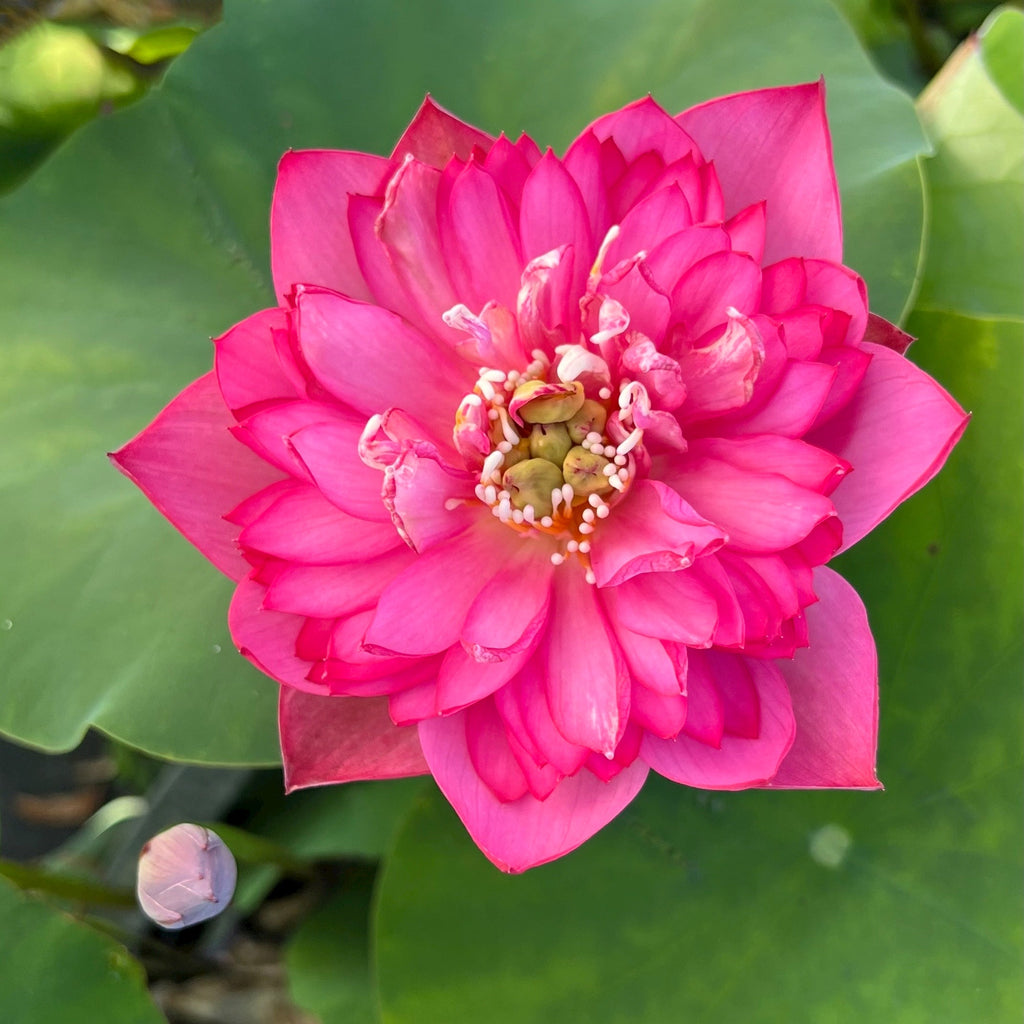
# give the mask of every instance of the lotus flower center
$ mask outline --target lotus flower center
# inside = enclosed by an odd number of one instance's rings
[[[593,533],[627,491],[637,469],[632,452],[642,438],[643,430],[631,426],[630,413],[637,385],[630,381],[621,382],[616,403],[604,360],[581,346],[560,346],[554,367],[545,353],[537,348],[525,370],[500,370],[482,366],[474,390],[464,398],[457,413],[454,437],[456,446],[479,475],[475,496],[503,523],[520,532],[546,534],[559,542],[550,559],[555,565],[563,564],[567,555],[579,554],[591,578],[588,555]],[[614,441],[608,429],[625,436]]]

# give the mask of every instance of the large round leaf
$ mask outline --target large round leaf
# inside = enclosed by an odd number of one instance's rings
[[[98,1020],[113,1024],[161,1024],[165,1019],[147,995],[143,968],[120,944],[65,913],[19,891],[5,879],[0,879],[0,914],[7,938],[0,970],[0,1001],[5,1019],[30,1024],[95,1024]]]
[[[1020,719],[1022,550],[1020,381],[1023,370],[1017,326],[921,315],[912,325],[929,339],[913,350],[976,414],[967,434],[938,480],[847,556],[841,568],[864,595],[879,645],[882,701],[879,771],[887,792],[697,794],[654,778],[620,819],[568,858],[517,877],[501,876],[473,846],[440,798],[412,815],[385,870],[376,930],[379,983],[388,1024],[592,1020],[610,1024],[662,1024],[666,1021],[833,1022],[887,1021],[909,1023],[1019,1020],[1021,933],[1019,810],[1022,796]]]
[[[896,318],[911,289],[920,242],[921,196],[914,159],[924,146],[909,100],[876,75],[840,16],[819,0],[751,5],[741,0],[650,0],[626,6],[615,0],[470,4],[448,0],[420,7],[396,0],[346,5],[319,3],[230,4],[225,23],[198,41],[144,105],[84,129],[32,182],[0,205],[0,349],[3,355],[0,474],[0,534],[6,541],[0,636],[0,730],[41,747],[70,747],[90,723],[157,754],[201,761],[264,763],[275,760],[274,688],[231,653],[224,624],[229,588],[108,466],[103,455],[140,429],[175,392],[211,365],[208,337],[271,300],[266,225],[276,160],[286,147],[333,146],[387,152],[426,92],[492,132],[530,130],[542,143],[562,146],[592,117],[648,91],[673,110],[727,91],[827,76],[837,164],[846,212],[848,260],[867,276],[877,311]]]

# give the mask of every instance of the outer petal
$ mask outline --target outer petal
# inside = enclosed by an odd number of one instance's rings
[[[813,444],[834,452],[851,464],[853,469],[831,496],[843,524],[843,549],[848,548],[882,521],[903,501],[930,480],[941,467],[966,426],[969,417],[955,400],[935,381],[907,359],[886,347],[866,343],[863,347],[872,354],[872,360],[852,402],[806,439]]]
[[[472,369],[393,313],[379,307],[349,300],[330,291],[304,290],[298,300],[299,317],[298,330],[300,347],[316,377],[337,397],[368,416],[397,404],[443,439],[450,436],[453,411],[460,397],[473,386]]]
[[[219,392],[214,375],[211,371],[190,385],[167,406],[147,428],[110,457],[117,467],[144,492],[157,509],[220,570],[233,579],[240,580],[251,570],[234,544],[239,529],[221,518],[244,500],[282,477],[278,471],[261,460],[228,432],[234,421]]]
[[[776,775],[780,763],[792,745],[794,734],[794,715],[785,682],[779,670],[771,663],[749,659],[748,666],[758,690],[761,713],[761,730],[757,739],[746,739],[724,733],[718,750],[682,733],[676,740],[662,740],[650,734],[645,735],[640,757],[660,774],[682,784],[707,789],[735,790],[764,785]]]
[[[272,273],[278,299],[283,305],[295,285],[301,283],[327,287],[359,299],[371,298],[356,260],[348,227],[347,212],[349,193],[372,195],[381,190],[390,165],[385,158],[357,152],[325,151],[289,151],[280,160],[271,213],[271,251]]]
[[[864,607],[855,591],[842,577],[824,566],[815,570],[815,589],[821,601],[806,610],[811,646],[798,651],[793,660],[777,662],[789,686],[797,724],[796,741],[770,785],[781,788],[811,788],[832,787],[874,789],[881,788],[875,773],[878,701],[877,656]]]
[[[453,716],[424,721],[419,724],[420,741],[431,772],[482,852],[501,870],[517,873],[560,857],[577,847],[617,815],[635,797],[647,775],[647,767],[637,761],[605,784],[586,769],[562,781],[543,802],[528,794],[508,804],[499,801],[475,771],[466,744],[465,712]]]
[[[839,201],[826,116],[823,82],[791,87],[759,90],[716,99],[681,113],[676,120],[697,142],[705,158],[713,162],[727,202],[726,213],[729,217],[752,203],[766,200],[767,229],[764,263],[795,255],[842,261],[842,232]]]
[[[479,147],[486,153],[494,142],[492,137],[461,120],[439,105],[428,94],[408,127],[396,145],[393,154],[393,159],[400,160],[408,154],[441,170],[453,155],[465,160],[469,159],[474,147]]]
[[[279,728],[286,792],[308,787],[369,779],[394,778],[425,774],[428,770],[415,728],[395,726],[388,715],[387,698],[320,697],[283,686],[279,702]]]

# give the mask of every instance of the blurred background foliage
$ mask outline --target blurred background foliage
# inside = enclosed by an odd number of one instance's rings
[[[339,1024],[534,1021],[995,1022],[1022,1018],[1021,705],[1024,248],[1024,17],[1018,7],[960,0],[775,0],[754,6],[735,0],[468,4],[465,0],[229,3],[224,26],[217,1],[0,2],[0,333],[0,536],[7,538],[0,576],[0,730],[17,743],[0,742],[0,928],[16,937],[0,963],[0,1008],[18,1024],[173,1021],[177,1024]],[[105,465],[103,453],[139,429],[174,392],[209,366],[208,336],[269,301],[266,222],[276,156],[290,145],[388,150],[426,90],[467,119],[562,147],[589,118],[646,90],[674,109],[722,92],[812,78],[825,74],[847,230],[847,261],[868,278],[874,307],[921,338],[911,351],[975,416],[943,474],[837,565],[864,595],[879,645],[882,681],[880,772],[888,792],[702,794],[653,781],[618,820],[569,858],[511,879],[487,865],[429,781],[375,782],[282,796],[273,717],[275,689],[233,655],[223,620],[230,588]],[[183,934],[157,935],[133,907],[134,860],[147,837],[182,819],[218,828],[240,863],[237,897],[225,915]]]

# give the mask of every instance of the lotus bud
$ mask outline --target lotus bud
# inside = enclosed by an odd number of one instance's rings
[[[577,495],[581,496],[608,491],[611,487],[605,468],[613,465],[609,459],[585,449],[581,446],[574,446],[568,453],[564,461],[562,469],[564,481],[570,484]]]
[[[237,874],[234,857],[218,836],[210,830],[194,824],[179,824],[155,836],[144,845],[140,854],[138,868],[137,895],[140,906],[148,917],[165,929],[176,930],[214,917],[226,908],[234,892]]]
[[[532,457],[546,460],[560,467],[572,445],[566,426],[560,422],[551,424],[535,424],[532,429],[529,440],[529,449]]]
[[[602,404],[592,399],[586,399],[579,410],[570,418],[566,424],[569,436],[574,444],[580,444],[590,432],[603,433],[608,413]]]
[[[510,493],[510,501],[513,507],[522,510],[528,505],[532,506],[537,517],[550,516],[553,512],[551,493],[555,489],[561,487],[564,482],[560,468],[543,458],[532,458],[518,463],[505,471],[502,480],[502,487]]]
[[[548,423],[563,422],[571,418],[581,407],[585,399],[583,386],[577,381],[562,383],[529,380],[517,387],[509,404],[509,412],[512,417],[522,422],[535,423]]]

